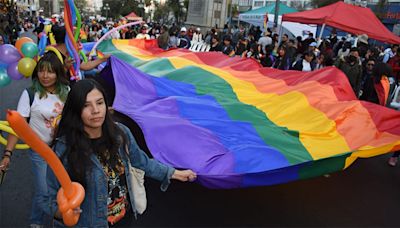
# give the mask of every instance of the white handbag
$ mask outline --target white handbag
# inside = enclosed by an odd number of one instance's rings
[[[147,205],[147,201],[146,192],[144,185],[144,180],[145,172],[142,170],[131,166],[130,161],[128,161],[128,167],[129,175],[126,177],[129,178],[128,185],[130,182],[133,195],[129,195],[133,199],[135,211],[139,214],[143,214],[143,213],[146,209]],[[126,151],[128,154],[128,159],[129,157],[129,151],[126,145]]]

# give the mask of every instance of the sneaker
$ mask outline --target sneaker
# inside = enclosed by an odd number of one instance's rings
[[[396,166],[398,159],[397,157],[390,157],[388,161],[388,164],[393,167]]]

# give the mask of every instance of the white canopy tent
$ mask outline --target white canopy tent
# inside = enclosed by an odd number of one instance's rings
[[[277,29],[279,30],[275,32],[279,33],[281,26],[283,27],[282,33],[284,33],[288,34],[291,38],[299,36],[303,37],[308,35],[307,34],[310,32],[314,34],[315,34],[317,30],[317,26],[310,25],[297,23],[293,22],[288,22],[284,21],[282,24],[282,16],[278,16],[278,25]],[[246,22],[255,26],[260,26],[261,29],[264,30],[264,18],[265,14],[240,14],[239,17],[239,22],[242,21]],[[272,28],[273,26],[274,18],[274,14],[268,14],[268,20],[267,27]]]

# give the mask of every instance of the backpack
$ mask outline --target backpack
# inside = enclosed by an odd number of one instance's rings
[[[27,87],[29,88],[26,88],[27,93],[28,92],[30,107],[32,106],[35,96],[35,93],[32,87]],[[28,124],[30,120],[30,117],[28,117],[27,120]]]

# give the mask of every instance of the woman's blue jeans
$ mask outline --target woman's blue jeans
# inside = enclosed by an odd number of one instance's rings
[[[32,163],[32,169],[34,189],[33,194],[31,211],[30,220],[30,224],[45,225],[45,221],[47,217],[45,213],[41,207],[40,200],[47,196],[48,189],[46,179],[47,168],[47,164],[43,158],[38,154],[30,149],[30,156]]]

